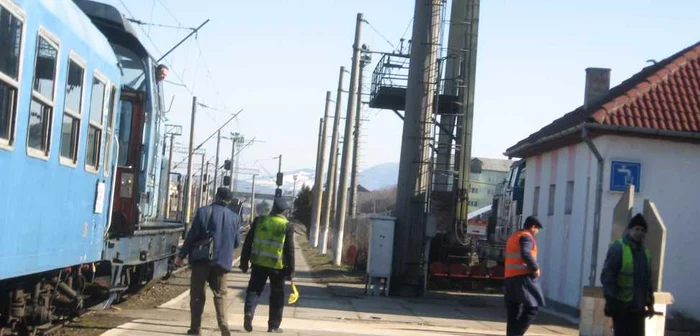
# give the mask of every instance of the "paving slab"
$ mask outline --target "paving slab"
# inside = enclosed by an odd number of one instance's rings
[[[495,295],[481,295],[440,293],[424,298],[402,298],[369,296],[364,294],[364,285],[350,284],[322,284],[315,282],[301,250],[296,249],[297,260],[295,282],[301,296],[296,304],[285,306],[282,327],[287,335],[420,335],[503,335],[505,331],[505,311],[502,304],[502,297]],[[136,320],[106,332],[103,336],[184,335],[189,325],[189,291],[153,310],[135,313]],[[227,276],[227,316],[232,333],[242,332],[243,306],[249,276],[236,269]],[[254,323],[255,331],[249,335],[265,334],[269,307],[269,285],[261,296]],[[220,335],[216,326],[212,292],[207,289],[206,303],[203,318],[203,335]],[[571,327],[545,323],[531,328],[527,335],[577,335],[578,331]],[[287,283],[286,294],[290,294],[291,288]]]

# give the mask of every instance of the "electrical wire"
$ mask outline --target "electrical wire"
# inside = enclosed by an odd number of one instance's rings
[[[397,47],[388,39],[375,28],[370,22],[365,19],[364,21],[370,28],[390,45],[393,49],[397,49]]]
[[[180,30],[185,29],[190,30],[194,30],[196,29],[191,27],[175,26],[167,25],[163,24],[151,23],[132,18],[128,18],[127,20],[133,23],[140,25],[148,26],[152,27],[156,27],[172,29],[176,29]]]

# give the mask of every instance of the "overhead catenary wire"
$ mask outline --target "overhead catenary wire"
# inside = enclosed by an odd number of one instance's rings
[[[170,25],[146,22],[137,19],[131,18],[126,19],[131,22],[136,24],[141,25],[152,27],[156,27],[172,29],[176,29],[195,30],[195,28],[191,27],[174,26]],[[150,34],[146,34],[149,35],[150,37]]]
[[[396,46],[387,38],[376,29],[368,20],[364,19],[363,21],[377,34],[394,49],[396,49]]]
[[[232,117],[217,129],[213,132],[203,141],[197,146],[193,149],[193,152],[195,152],[200,149],[203,145],[211,139],[212,139],[215,134],[226,126],[241,113],[243,112],[243,108],[236,113],[232,115]],[[180,164],[184,163],[189,155],[194,155],[191,153],[188,155],[182,160],[176,164],[173,168],[173,170],[177,168]]]

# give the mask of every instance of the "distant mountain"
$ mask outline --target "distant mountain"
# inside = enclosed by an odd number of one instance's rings
[[[385,163],[378,165],[360,171],[359,176],[359,184],[370,190],[375,190],[397,185],[399,167],[399,163]]]
[[[386,163],[363,169],[359,174],[359,184],[370,190],[376,190],[396,185],[398,177],[398,163]],[[314,169],[301,169],[293,171],[284,172],[284,179],[282,189],[285,194],[291,194],[294,187],[294,175],[297,175],[296,186],[297,193],[303,185],[313,187],[315,177],[315,173]],[[256,193],[273,194],[276,188],[275,176],[256,176]],[[237,189],[241,191],[250,191],[252,184],[251,176],[241,175],[239,180]]]

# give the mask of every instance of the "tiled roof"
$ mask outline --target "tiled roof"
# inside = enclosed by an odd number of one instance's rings
[[[691,46],[655,64],[645,68],[641,71],[612,89],[599,102],[587,107],[582,106],[558,119],[507,150],[507,155],[517,156],[522,147],[583,123],[589,123],[641,129],[652,129],[665,131],[700,132],[700,42]]]
[[[492,171],[509,172],[511,166],[514,161],[503,159],[495,159],[489,158],[475,157],[471,160],[477,159],[482,162],[482,170]]]

